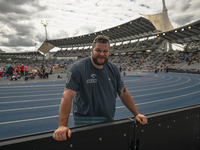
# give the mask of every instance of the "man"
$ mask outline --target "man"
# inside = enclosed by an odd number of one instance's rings
[[[41,67],[41,78],[45,78],[45,68],[42,64]]]
[[[18,75],[19,73],[19,68],[20,68],[17,64],[17,68],[16,66],[17,69],[16,71]]]
[[[24,75],[24,65],[22,63],[20,67],[21,73],[21,79]]]
[[[9,75],[8,68],[11,66],[7,63],[6,62],[5,69],[6,67],[6,71],[7,79]]]
[[[53,68],[52,70],[52,65],[50,65],[50,74],[52,74]]]
[[[71,108],[72,98],[73,100],[73,113],[75,125],[80,125],[97,122],[101,122],[106,121],[113,120],[115,112],[117,93],[126,107],[133,113],[137,121],[138,121],[142,124],[146,124],[147,120],[145,116],[140,114],[139,113],[135,105],[129,92],[125,87],[120,75],[118,67],[114,64],[108,61],[109,55],[109,38],[103,35],[99,35],[94,39],[93,44],[91,50],[91,56],[83,59],[75,63],[70,69],[68,73],[66,83],[66,87],[64,90],[59,110],[59,122],[58,129],[53,133],[53,138],[59,141],[67,140],[67,136],[71,138],[71,130],[67,126],[69,116]]]
[[[9,77],[11,77],[12,78],[14,69],[11,64],[10,67],[8,69]]]
[[[23,68],[25,68],[25,75],[28,75],[29,69],[29,67],[27,65]]]

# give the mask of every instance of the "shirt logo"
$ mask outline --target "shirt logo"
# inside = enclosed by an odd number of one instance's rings
[[[86,83],[97,83],[96,75],[94,74],[91,75],[92,79],[88,79],[87,78]]]
[[[91,77],[94,78],[97,76],[94,74],[92,74]]]
[[[109,76],[108,80],[111,80]]]

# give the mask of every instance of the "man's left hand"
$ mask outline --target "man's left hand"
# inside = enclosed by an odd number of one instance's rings
[[[135,117],[135,118],[140,124],[145,125],[147,123],[147,119],[146,116],[145,116],[141,114],[137,114]]]

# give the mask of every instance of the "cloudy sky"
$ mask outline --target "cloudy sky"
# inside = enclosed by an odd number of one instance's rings
[[[154,14],[162,11],[162,0],[0,0],[0,50],[8,52],[14,52],[35,51],[35,42],[38,49],[46,38],[45,31],[45,27],[41,23],[41,19],[46,19],[48,24],[47,29],[48,39],[55,39],[71,37],[91,33],[113,27],[137,18],[142,14]],[[174,28],[182,26],[200,19],[200,0],[166,0],[166,5],[168,9],[168,14]],[[55,51],[58,49],[52,49]]]

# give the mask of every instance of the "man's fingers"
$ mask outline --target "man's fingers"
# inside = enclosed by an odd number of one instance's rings
[[[66,134],[66,132],[62,132],[64,133],[61,133],[61,139],[62,141],[67,139]]]
[[[143,125],[147,123],[147,118],[143,115],[139,114],[135,117],[138,122]]]
[[[141,122],[141,121],[139,117],[137,117],[136,119],[140,124]]]
[[[68,137],[70,138],[72,133],[71,132],[70,128],[68,131]]]
[[[143,125],[147,123],[147,121],[146,117],[142,117],[144,118],[141,118],[141,124],[143,124]]]
[[[64,128],[55,130],[54,135],[53,133],[53,138],[58,141],[62,141],[67,139],[67,135],[70,139],[72,132],[71,134],[71,130],[68,128],[62,129]]]

